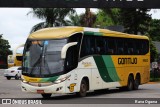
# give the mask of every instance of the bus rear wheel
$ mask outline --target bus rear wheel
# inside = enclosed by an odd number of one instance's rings
[[[126,89],[129,91],[133,90],[134,84],[134,80],[132,75],[131,74],[128,78],[128,81]]]
[[[41,94],[43,98],[50,98],[52,94],[48,93],[46,94]]]
[[[83,97],[85,97],[87,93],[88,87],[87,81],[84,79],[81,81],[80,90],[80,92],[76,94],[78,94],[78,96]]]
[[[138,88],[140,84],[140,77],[141,76],[137,75],[134,81],[134,88],[133,86],[134,90],[138,90]]]

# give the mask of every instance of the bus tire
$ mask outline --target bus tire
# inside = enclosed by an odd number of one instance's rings
[[[52,94],[48,93],[44,94],[41,94],[43,98],[50,98]]]
[[[83,97],[85,97],[87,93],[88,87],[87,81],[84,79],[81,81],[80,88],[80,90],[78,94],[78,96]]]
[[[8,81],[9,79],[10,81],[11,77],[6,77]]]
[[[138,90],[138,88],[140,84],[140,76],[138,75],[136,75],[136,77],[134,81],[134,85],[133,89],[136,90]]]
[[[17,80],[19,80],[19,77],[17,73],[15,76],[16,81]]]
[[[133,90],[134,84],[134,80],[132,75],[129,75],[128,80],[127,87],[125,88],[129,91]]]

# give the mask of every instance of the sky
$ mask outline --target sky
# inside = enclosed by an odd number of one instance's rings
[[[10,45],[11,45],[11,50],[15,49],[18,46],[25,43],[26,40],[29,35],[29,33],[32,27],[40,22],[43,22],[43,20],[41,20],[35,17],[34,18],[32,14],[27,15],[28,12],[32,10],[29,8],[0,8],[0,35],[2,34],[4,35],[2,35],[4,39],[8,40]],[[160,10],[156,9],[151,11],[150,14],[152,14],[152,18],[156,19],[160,19]],[[85,11],[85,10],[81,8],[77,9],[76,10],[78,14],[86,12]],[[97,10],[96,9],[92,9],[93,12],[97,12]],[[21,47],[18,51],[20,52],[22,49]]]

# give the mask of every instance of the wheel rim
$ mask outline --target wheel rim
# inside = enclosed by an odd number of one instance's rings
[[[133,87],[133,84],[131,80],[130,82],[130,87],[131,91]]]
[[[135,83],[134,88],[134,89],[138,89],[140,83],[138,77],[137,79],[136,77],[134,85]]]
[[[86,96],[87,86],[86,82],[84,81],[83,80],[80,87],[80,91],[79,95],[82,97]]]
[[[133,89],[133,82],[131,77],[129,80],[128,89],[131,90]]]
[[[86,91],[86,85],[83,83],[81,87],[82,91],[82,93],[85,93]]]

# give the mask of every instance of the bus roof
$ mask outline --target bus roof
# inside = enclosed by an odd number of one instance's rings
[[[29,35],[29,38],[32,39],[58,39],[70,37],[73,34],[83,32],[81,33],[86,33],[87,35],[87,33],[92,35],[105,36],[119,37],[126,38],[131,38],[144,39],[148,39],[148,37],[146,36],[142,36],[138,35],[130,34],[114,31],[109,30],[105,29],[95,28],[79,27],[73,26],[69,26],[65,27],[60,27],[46,28],[39,30]]]

